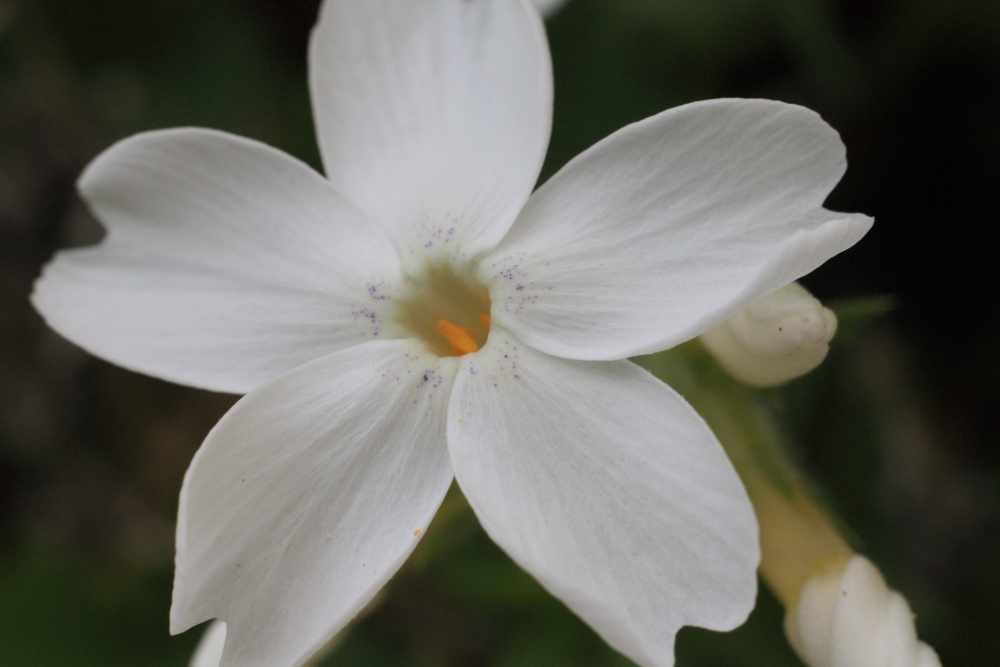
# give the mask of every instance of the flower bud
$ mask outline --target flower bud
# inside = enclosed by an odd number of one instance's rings
[[[837,317],[796,281],[756,301],[701,335],[700,340],[725,370],[743,383],[756,387],[775,386],[811,371],[821,363],[829,351],[829,343],[837,329]]]
[[[565,4],[566,0],[534,0],[534,3],[545,18],[549,17],[558,11]]]
[[[789,642],[799,657],[810,667],[942,667],[939,658],[931,647],[917,639],[912,613],[906,599],[897,592],[889,589],[878,569],[866,558],[856,555],[851,558],[837,560],[809,579],[804,585],[797,601],[786,613],[785,630]]]
[[[218,620],[212,620],[202,636],[190,662],[188,667],[218,667],[221,661],[226,638],[226,624]]]

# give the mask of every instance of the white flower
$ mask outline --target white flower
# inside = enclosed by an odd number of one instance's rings
[[[848,560],[832,563],[807,581],[795,605],[789,609],[785,624],[789,642],[803,661],[811,667],[942,667],[939,658],[931,647],[917,639],[913,616],[905,598],[897,592],[889,589],[879,570],[866,558],[856,555]]]
[[[834,313],[823,305],[796,281],[762,298],[702,334],[699,339],[725,369],[738,380],[755,387],[772,387],[801,376],[816,368],[827,357],[830,341],[837,331],[837,319]]]
[[[182,129],[142,134],[115,145],[92,163],[80,179],[79,190],[110,231],[99,247],[61,252],[37,284],[33,302],[54,328],[99,356],[150,375],[217,391],[249,392],[214,428],[192,462],[181,491],[171,629],[177,633],[212,617],[228,623],[223,665],[282,667],[300,664],[349,621],[396,571],[419,540],[455,476],[489,536],[621,652],[647,667],[672,665],[674,634],[684,624],[729,630],[743,621],[754,602],[759,551],[753,510],[727,457],[704,422],[675,392],[624,358],[669,347],[692,337],[855,243],[872,224],[869,218],[825,211],[821,204],[846,167],[838,135],[810,110],[770,101],[718,100],[679,107],[623,129],[583,153],[532,195],[549,137],[552,97],[550,62],[540,15],[518,0],[327,0],[310,43],[310,85],[326,179],[291,157],[256,142],[209,130]]]

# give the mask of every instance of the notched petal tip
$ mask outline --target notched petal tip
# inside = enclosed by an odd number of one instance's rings
[[[241,394],[309,360],[387,332],[386,299],[373,298],[372,289],[391,294],[402,283],[399,258],[388,239],[314,170],[296,159],[262,143],[213,130],[182,128],[142,133],[120,141],[95,158],[78,180],[81,195],[109,233],[99,245],[59,252],[37,281],[32,301],[53,329],[89,352],[133,371],[213,391]],[[357,317],[360,303],[367,317]]]
[[[488,535],[516,561],[614,647],[644,667],[667,667],[673,664],[674,635],[683,624],[729,631],[743,622],[754,605],[759,551],[756,522],[750,502],[730,462],[706,424],[680,396],[631,362],[579,362],[548,356],[524,345],[500,325],[495,325],[487,345],[474,357],[464,357],[449,407],[448,443],[457,479]]]
[[[846,169],[845,148],[838,134],[812,110],[773,101],[722,99],[684,105],[623,128],[573,159],[534,193],[507,237],[480,265],[483,282],[491,282],[495,318],[527,344],[550,354],[577,359],[614,359],[656,352],[694,338],[742,308],[809,272],[859,240],[871,226],[870,217],[828,211],[821,206]]]

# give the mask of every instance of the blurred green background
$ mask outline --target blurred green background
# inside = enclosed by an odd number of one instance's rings
[[[548,24],[557,85],[553,137],[543,179],[584,148],[622,126],[678,104],[714,96],[767,97],[811,106],[840,131],[848,148],[849,171],[827,206],[875,215],[876,227],[860,244],[802,281],[824,300],[879,293],[896,297],[895,311],[839,335],[832,356],[816,373],[759,397],[783,418],[791,454],[817,483],[817,492],[850,529],[852,543],[874,560],[915,609],[919,631],[950,667],[997,665],[1000,616],[1000,372],[997,246],[987,238],[1000,221],[1000,1],[986,0],[572,0]],[[0,0],[0,666],[185,666],[200,631],[172,638],[167,633],[176,500],[185,468],[203,436],[236,398],[182,388],[139,376],[92,358],[47,329],[25,299],[41,266],[57,248],[96,242],[102,231],[73,192],[73,182],[87,161],[115,140],[144,129],[189,125],[214,127],[263,140],[318,166],[305,79],[305,46],[318,4],[312,0]],[[595,666],[628,664],[492,545],[453,491],[441,519],[371,613],[355,623],[327,665]],[[780,631],[782,608],[764,591],[746,626],[728,635],[686,628],[678,637],[680,667],[798,666]]]

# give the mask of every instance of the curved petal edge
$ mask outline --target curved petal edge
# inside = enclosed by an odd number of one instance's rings
[[[717,440],[700,417],[674,391],[631,362],[581,362],[551,357],[528,347],[498,326],[481,352],[463,358],[449,407],[448,443],[457,480],[487,533],[518,563],[621,652],[645,667],[672,666],[674,635],[683,624],[727,631],[743,622],[755,603],[759,551],[756,520],[745,490]]]
[[[31,300],[52,328],[90,352],[118,365],[166,380],[217,391],[243,393],[313,358],[378,337],[394,337],[392,318],[387,315],[388,298],[402,283],[400,260],[389,240],[321,176],[293,157],[258,142],[212,130],[183,128],[138,134],[112,146],[90,164],[79,179],[79,191],[97,217],[108,229],[108,236],[98,245],[59,252],[36,282]]]
[[[247,394],[214,428],[195,457],[186,475],[180,501],[171,630],[175,634],[212,617],[226,621],[228,638],[220,667],[296,667],[317,651],[370,601],[415,548],[453,480],[445,440],[446,407],[456,363],[427,353],[419,343],[404,340],[373,342],[336,352],[306,364]]]
[[[672,109],[618,131],[575,158],[534,193],[506,238],[479,264],[479,278],[490,288],[495,318],[524,342],[552,355],[578,359],[618,359],[662,350],[696,336],[765,295],[798,278],[858,241],[873,224],[865,215],[837,213],[823,209],[821,205],[847,168],[840,136],[814,112],[798,106],[764,100],[709,100]]]

